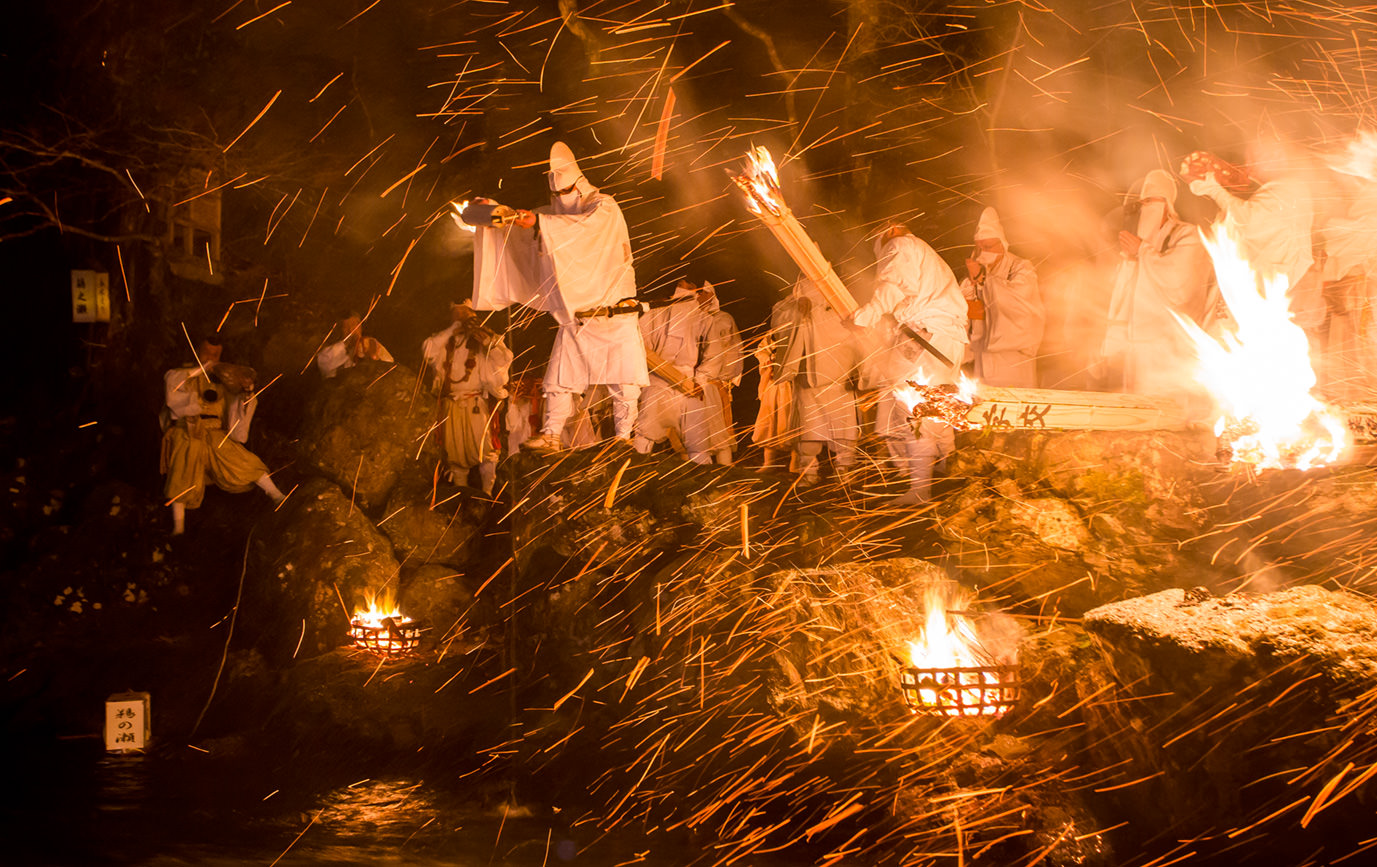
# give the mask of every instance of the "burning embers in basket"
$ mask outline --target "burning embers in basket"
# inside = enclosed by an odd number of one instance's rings
[[[419,647],[421,631],[419,622],[402,615],[398,606],[390,600],[369,599],[367,610],[356,610],[351,622],[350,636],[355,647],[388,657],[404,656],[413,652]]]
[[[952,717],[999,717],[1009,710],[1020,696],[1018,668],[1012,656],[1004,658],[992,651],[982,639],[975,620],[968,608],[971,600],[954,582],[943,582],[930,586],[925,596],[925,622],[918,639],[909,642],[910,665],[902,670],[900,683],[905,703],[914,713]]]

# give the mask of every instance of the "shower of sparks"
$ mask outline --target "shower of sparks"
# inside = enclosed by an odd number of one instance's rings
[[[576,782],[569,826],[637,837],[706,867],[783,861],[834,864],[1080,863],[1126,833],[1120,863],[1164,867],[1238,846],[1264,861],[1272,841],[1308,840],[1314,863],[1337,863],[1377,844],[1325,850],[1326,820],[1373,792],[1377,695],[1360,690],[1312,732],[1273,725],[1294,704],[1328,694],[1333,673],[1282,662],[1239,690],[1191,690],[1147,673],[1109,676],[1079,624],[1084,608],[1177,581],[1215,581],[1221,594],[1309,581],[1371,592],[1377,582],[1376,515],[1342,510],[1372,497],[1373,470],[1349,466],[1322,477],[1170,475],[1189,447],[1171,434],[1122,435],[1100,456],[1078,451],[1088,437],[1024,439],[994,430],[953,457],[938,505],[892,506],[898,477],[880,448],[866,448],[851,479],[800,491],[791,477],[633,457],[614,445],[518,461],[500,483],[472,607],[447,633],[446,653],[405,669],[439,697],[512,698],[510,726],[473,750],[474,777]],[[209,140],[240,130],[198,173],[186,205],[223,190],[227,214],[257,213],[263,267],[299,249],[317,269],[338,241],[362,242],[372,270],[357,278],[397,316],[436,307],[467,280],[465,255],[434,255],[447,232],[425,233],[476,190],[526,208],[544,204],[544,156],[557,136],[575,144],[584,173],[623,205],[643,287],[662,290],[686,271],[713,281],[744,331],[760,330],[781,283],[738,204],[776,216],[787,207],[766,142],[786,153],[792,203],[848,283],[869,279],[873,223],[902,217],[952,263],[965,254],[979,204],[1006,204],[1012,244],[1040,250],[1040,279],[1077,317],[1103,294],[1102,274],[1078,281],[1063,252],[1093,256],[1104,216],[1144,172],[1209,146],[1242,163],[1251,129],[1286,129],[1313,148],[1371,124],[1377,7],[1350,4],[1169,2],[924,4],[852,4],[816,16],[797,5],[584,0],[542,6],[485,0],[423,5],[402,36],[386,19],[410,4],[353,3],[332,12],[228,1],[205,15],[206,41],[301,38],[314,71],[304,84],[287,65],[226,86],[234,104],[204,106]],[[998,726],[908,716],[902,704],[895,653],[923,620],[923,580],[852,567],[896,557],[927,558],[1020,622],[1046,675]],[[1237,762],[1236,813],[1227,827],[1149,828],[1136,821],[1029,828],[1024,821],[1048,801],[1141,806],[1177,793],[1152,759],[1164,755],[1175,772]],[[0,176],[0,220],[58,220],[58,201]],[[1058,377],[1084,377],[1086,331],[1050,327],[1042,352]],[[131,211],[179,198],[153,189],[152,159],[95,162],[96,170],[135,186]],[[914,412],[965,423],[969,394],[914,384]],[[215,296],[223,327],[240,305],[254,305],[254,328],[276,334],[267,287]],[[1352,178],[1374,180],[1377,149],[1368,131],[1329,164]],[[458,524],[473,501],[444,491],[437,473],[420,508]],[[66,158],[79,136],[47,150],[21,140],[39,166]],[[362,457],[339,474],[354,521]],[[405,63],[371,47],[397,39],[416,47]],[[292,346],[292,363],[327,329],[324,317]],[[1092,541],[1075,550],[1058,531],[1077,520]],[[511,311],[513,343],[537,316]],[[436,461],[433,435],[407,456]],[[724,180],[749,145],[749,173]],[[517,364],[544,361],[529,345],[519,345]],[[1240,424],[1259,408],[1231,409]],[[1269,377],[1262,408],[1278,397]]]

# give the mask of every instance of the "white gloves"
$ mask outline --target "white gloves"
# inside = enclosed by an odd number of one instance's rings
[[[1191,181],[1189,185],[1190,192],[1195,195],[1211,199],[1222,208],[1226,208],[1230,195],[1220,184],[1212,171],[1204,178]]]

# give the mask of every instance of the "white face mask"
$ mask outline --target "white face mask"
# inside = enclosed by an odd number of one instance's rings
[[[1137,236],[1141,238],[1147,238],[1161,226],[1166,214],[1166,207],[1164,203],[1158,202],[1143,203],[1139,216]]]
[[[1001,256],[1000,252],[982,250],[976,257],[977,261],[985,265],[991,265],[997,262]]]
[[[576,190],[563,194],[556,194],[554,197],[557,204],[560,209],[565,212],[573,211],[578,207],[580,199],[580,193]]]

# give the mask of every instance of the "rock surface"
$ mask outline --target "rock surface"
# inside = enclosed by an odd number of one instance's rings
[[[257,528],[251,539],[247,569],[252,580],[246,582],[241,618],[245,631],[275,665],[321,653],[346,643],[351,615],[376,595],[389,593],[394,601],[400,590],[400,565],[393,556],[392,545],[346,494],[330,482],[317,477],[299,487],[270,519]]]
[[[1219,477],[1222,470],[1213,461],[1213,438],[1193,433],[1048,432],[993,430],[963,434],[949,470],[957,489],[935,509],[943,546],[964,581],[1015,599],[1042,600],[1038,610],[1076,616],[1100,603],[1170,586],[1220,583],[1219,570],[1209,563],[1211,551],[1186,544],[1208,532],[1203,487]]]
[[[1202,590],[1170,590],[1097,608],[1085,614],[1084,626],[1100,643],[1099,671],[1088,676],[1106,681],[1106,693],[1086,706],[1087,736],[1094,745],[1088,752],[1102,768],[1129,765],[1116,776],[1129,778],[1122,789],[1110,784],[1103,788],[1142,839],[1158,843],[1165,834],[1199,840],[1198,852],[1221,855],[1230,840],[1242,846],[1265,844],[1275,863],[1298,863],[1311,853],[1322,852],[1325,859],[1337,859],[1359,849],[1368,808],[1359,777],[1372,764],[1377,746],[1372,737],[1377,699],[1370,686],[1377,671],[1377,606],[1363,596],[1311,586],[1301,586],[1263,595],[1214,597]]]
[[[417,373],[404,366],[361,361],[357,366],[340,371],[336,377],[323,381],[310,406],[301,438],[302,455],[313,469],[353,496],[358,505],[367,510],[381,509],[393,488],[409,473],[417,474],[417,457],[424,447],[431,449],[426,465],[431,467],[438,458],[438,441],[432,432],[435,422],[434,399],[419,388]]]

